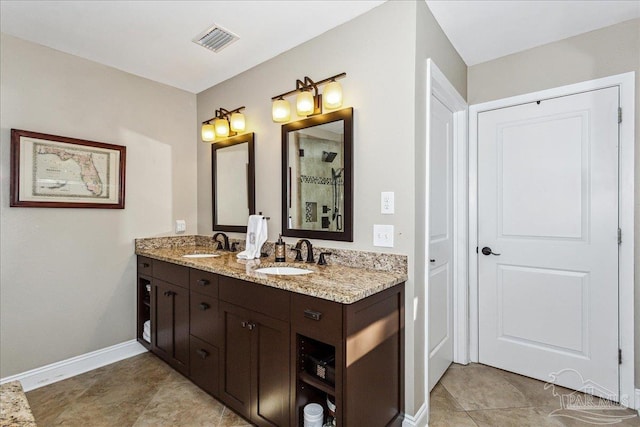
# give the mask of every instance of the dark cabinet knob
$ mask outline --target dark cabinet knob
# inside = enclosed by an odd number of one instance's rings
[[[199,304],[200,309],[204,311],[205,310],[209,309],[210,307],[210,305],[206,303],[203,302]]]
[[[166,291],[165,290],[164,295],[168,297],[175,295],[175,292],[171,291]]]
[[[150,266],[150,264],[145,262],[146,263],[141,263],[138,265],[142,268],[149,268]]]
[[[243,321],[241,323],[241,327],[244,328],[246,328],[248,324],[247,322]]]
[[[492,252],[491,248],[489,247],[483,247],[481,251],[483,254],[487,256],[490,255],[500,256],[502,254]]]
[[[247,326],[248,329],[252,331],[252,330],[256,328],[256,324],[252,323],[248,323]]]
[[[196,283],[200,286],[206,286],[210,284],[210,281],[206,279],[198,279]]]
[[[209,356],[209,352],[203,349],[199,349],[198,351],[197,349],[197,354],[203,359],[205,359]]]
[[[436,260],[434,259],[430,259],[430,263],[435,263]]]

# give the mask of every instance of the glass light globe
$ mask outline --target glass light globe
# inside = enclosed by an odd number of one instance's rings
[[[222,137],[227,137],[229,134],[229,124],[227,120],[225,119],[218,118],[214,120],[215,133],[216,135]]]
[[[230,126],[232,131],[237,132],[241,132],[245,130],[245,118],[244,114],[240,113],[232,113],[230,119]]]
[[[324,106],[328,109],[334,109],[339,108],[342,104],[342,88],[340,84],[336,81],[332,81],[325,86],[323,93],[323,98]]]
[[[289,102],[283,99],[278,99],[273,102],[272,109],[272,118],[274,122],[287,122],[290,118],[290,106]]]
[[[201,131],[202,135],[202,140],[206,142],[211,142],[215,140],[215,133],[214,126],[210,124],[203,124],[202,127]]]
[[[298,116],[308,116],[314,112],[314,98],[312,93],[308,91],[303,91],[298,93],[296,101],[296,108]]]

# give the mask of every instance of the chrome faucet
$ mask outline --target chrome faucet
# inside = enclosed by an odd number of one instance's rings
[[[309,263],[313,263],[314,261],[313,249],[312,245],[310,241],[306,239],[300,239],[296,244],[295,249],[300,255],[300,253],[302,249],[302,245],[305,244],[307,248],[307,257],[306,262]],[[298,259],[298,257],[295,258]],[[301,256],[300,259],[301,261]]]
[[[213,239],[217,244],[217,249],[220,250],[229,251],[231,250],[228,237],[225,233],[221,232],[218,232],[213,235]],[[218,236],[222,236],[223,238],[223,242],[218,241]]]

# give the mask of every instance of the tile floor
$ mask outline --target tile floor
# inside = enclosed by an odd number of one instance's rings
[[[175,371],[151,353],[146,353],[32,391],[26,394],[38,427],[55,426],[109,427],[176,426],[241,427],[250,427],[249,423]]]
[[[544,390],[545,383],[505,371],[479,364],[459,365],[453,364],[431,392],[431,408],[430,427],[558,427],[591,426],[612,424],[618,427],[640,426],[640,419],[635,411],[622,408],[603,410],[590,410],[586,412],[578,413],[574,410],[561,410],[560,395],[574,393],[570,390],[559,387],[555,388],[556,396],[550,389]]]
[[[27,393],[27,397],[39,427],[63,425],[90,427],[171,426],[248,427],[249,423],[201,390],[150,353],[146,353]],[[549,390],[544,390],[545,383],[482,365],[472,364],[465,366],[453,364],[431,394],[431,427],[527,427],[567,427],[596,425],[565,416],[549,416],[560,407],[559,399]],[[618,427],[640,426],[640,419],[635,411],[620,409],[597,412],[596,416],[629,417],[614,425]],[[558,388],[559,394],[570,393],[569,390]],[[573,417],[574,413],[559,412]],[[346,426],[351,427],[378,427],[374,426]]]

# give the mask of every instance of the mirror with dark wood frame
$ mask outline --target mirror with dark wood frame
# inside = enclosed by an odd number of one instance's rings
[[[255,174],[254,133],[248,133],[229,138],[213,144],[211,153],[212,169],[213,231],[246,232],[249,215],[255,213]]]
[[[282,125],[282,236],[344,241],[353,241],[353,157],[353,108],[347,108]]]

